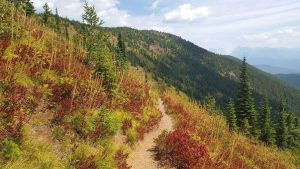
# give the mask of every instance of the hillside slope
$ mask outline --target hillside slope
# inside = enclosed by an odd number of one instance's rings
[[[130,60],[133,64],[141,66],[146,70],[154,74],[156,79],[160,79],[167,83],[176,87],[194,98],[203,101],[206,96],[211,95],[215,97],[220,105],[224,107],[228,100],[235,97],[237,87],[237,83],[241,61],[233,57],[229,56],[215,54],[197,46],[192,43],[174,35],[155,31],[141,31],[129,28],[108,28],[106,31],[115,36],[121,32],[126,42]],[[300,106],[298,102],[300,99],[300,91],[292,88],[272,76],[249,65],[250,76],[253,83],[256,101],[260,101],[261,95],[264,91],[268,94],[273,105],[284,95],[292,108],[300,115]],[[111,42],[114,43],[114,37]]]
[[[86,50],[72,40],[79,38],[77,33],[70,25],[68,38],[57,33],[49,26],[41,23],[38,16],[26,17],[22,11],[15,8],[12,3],[0,0],[0,18],[1,22],[0,29],[0,168],[4,169],[43,168],[51,169],[72,168],[103,168],[107,169],[120,168],[128,168],[126,161],[127,153],[131,146],[140,139],[160,121],[161,114],[157,108],[158,95],[151,81],[146,82],[144,73],[142,69],[130,68],[126,71],[126,75],[117,72],[117,89],[112,93],[103,82],[103,77],[95,75],[95,69],[83,63],[87,55]],[[112,57],[113,53],[108,52],[104,57]]]
[[[222,169],[226,168],[231,169],[252,169],[256,168],[267,169],[288,169],[295,169],[299,167],[299,157],[288,152],[281,151],[274,147],[266,147],[256,140],[246,137],[240,133],[231,131],[229,129],[225,119],[222,116],[213,114],[204,108],[203,106],[191,101],[186,95],[173,89],[169,89],[164,92],[163,97],[164,103],[166,108],[166,112],[172,116],[175,122],[174,131],[170,132],[163,132],[156,141],[158,156],[157,158],[160,159],[162,164],[168,164],[176,168],[185,169],[189,169],[193,168],[198,169],[202,168],[213,169]]]
[[[41,17],[36,15],[29,17],[24,15],[24,11],[15,8],[12,1],[0,0],[0,146],[0,168],[7,169],[76,169],[127,169],[132,168],[125,162],[131,159],[129,155],[135,155],[134,145],[145,137],[144,141],[151,144],[142,148],[143,153],[154,144],[158,145],[155,149],[159,156],[159,150],[167,155],[170,165],[181,169],[200,168],[231,168],[236,169],[245,168],[269,168],[282,169],[297,168],[299,160],[287,151],[283,151],[273,147],[266,147],[259,142],[246,137],[241,134],[230,131],[223,116],[213,114],[205,109],[206,106],[196,103],[180,92],[153,81],[141,68],[129,66],[121,71],[117,66],[118,54],[114,49],[110,50],[106,44],[97,47],[97,51],[102,51],[94,56],[97,61],[102,62],[109,58],[109,64],[116,76],[116,84],[113,91],[105,81],[105,77],[98,74],[107,71],[99,66],[95,60],[86,61],[89,56],[83,40],[84,36],[67,19],[55,21],[53,16],[49,16],[49,22],[45,23],[41,21]],[[174,129],[171,133],[164,132],[160,137],[153,140],[163,129]],[[170,52],[154,45],[150,47],[153,51]],[[114,37],[105,35],[101,40],[115,42]],[[152,163],[154,158],[147,153],[147,161]],[[58,31],[57,27],[62,25],[66,28]],[[139,47],[129,49],[139,51]]]

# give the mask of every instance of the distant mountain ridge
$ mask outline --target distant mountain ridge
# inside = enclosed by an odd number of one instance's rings
[[[282,68],[290,70],[290,71],[285,72],[287,71],[285,69],[283,72],[279,72],[283,70],[277,70],[273,68],[272,69],[271,73],[275,72],[278,73],[300,73],[300,69],[299,65],[300,61],[300,48],[254,48],[242,47],[238,47],[232,51],[232,55],[238,57],[238,58],[247,57],[248,62],[253,65],[268,65],[274,67]],[[270,69],[269,67],[268,70]]]
[[[271,74],[284,74],[299,73],[299,71],[292,69],[280,67],[268,65],[253,65],[259,69]]]

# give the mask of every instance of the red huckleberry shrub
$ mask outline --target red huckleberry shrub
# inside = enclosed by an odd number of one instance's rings
[[[210,159],[207,147],[204,145],[192,139],[190,135],[182,130],[176,130],[167,137],[167,145],[170,150],[170,155],[173,162],[176,166],[176,167],[186,169],[196,168],[200,168],[204,166],[208,166],[210,163]]]

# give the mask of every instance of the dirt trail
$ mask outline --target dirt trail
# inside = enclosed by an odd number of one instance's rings
[[[29,122],[31,134],[31,136],[35,143],[44,143],[49,145],[52,149],[53,153],[59,157],[61,160],[65,154],[61,151],[61,148],[58,140],[55,140],[52,135],[52,130],[50,126],[51,122],[51,121],[53,118],[53,113],[50,112],[45,110],[44,105],[45,104],[40,104],[43,105],[39,107],[36,111],[37,113],[32,116],[30,121]]]
[[[154,153],[150,150],[153,149],[155,145],[154,140],[156,138],[161,134],[163,130],[167,130],[171,131],[173,127],[173,124],[170,116],[169,116],[165,113],[165,109],[163,103],[163,102],[160,98],[158,101],[158,107],[162,114],[162,118],[157,128],[152,131],[144,135],[144,140],[138,142],[133,151],[129,156],[128,160],[128,164],[133,167],[131,168],[134,169],[159,169],[158,162],[154,160]]]

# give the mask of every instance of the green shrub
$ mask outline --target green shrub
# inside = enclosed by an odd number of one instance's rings
[[[138,133],[137,132],[134,128],[131,128],[127,130],[126,133],[128,141],[128,142],[132,144],[136,142],[138,137]]]
[[[21,155],[21,151],[19,147],[14,141],[10,140],[7,140],[7,139],[2,142],[2,153],[5,158],[11,160],[13,160],[17,158]]]
[[[88,145],[83,144],[79,146],[78,146],[75,151],[73,155],[73,158],[71,158],[75,161],[80,161],[86,159],[91,155],[90,148]]]
[[[55,139],[60,140],[60,141],[64,139],[65,134],[65,130],[61,127],[59,126],[55,126],[52,131],[52,134]]]
[[[85,114],[77,113],[71,118],[71,124],[74,129],[79,133],[85,136],[89,133],[95,130],[95,125],[97,120],[98,114],[98,112],[96,111],[90,111]]]
[[[114,135],[121,129],[123,122],[124,119],[123,112],[114,112],[107,110],[102,110],[100,114],[100,119],[101,127],[105,129],[107,135]]]
[[[155,140],[156,147],[155,148],[157,155],[158,158],[161,159],[162,159],[169,154],[170,150],[167,145],[167,138],[170,133],[168,131],[164,130]]]
[[[14,77],[17,84],[19,84],[23,86],[23,87],[30,88],[34,87],[35,84],[34,83],[26,74],[20,73],[16,73]]]
[[[83,132],[84,134],[82,125],[84,121],[84,115],[83,115],[79,113],[78,113],[74,115],[71,120],[71,124],[74,130],[75,130],[80,133]]]
[[[111,138],[104,138],[99,142],[103,149],[102,148],[102,153],[99,154],[96,159],[96,163],[98,167],[99,168],[112,169],[116,168],[115,165],[115,161],[114,157],[115,157],[116,150],[114,146],[114,144]]]

